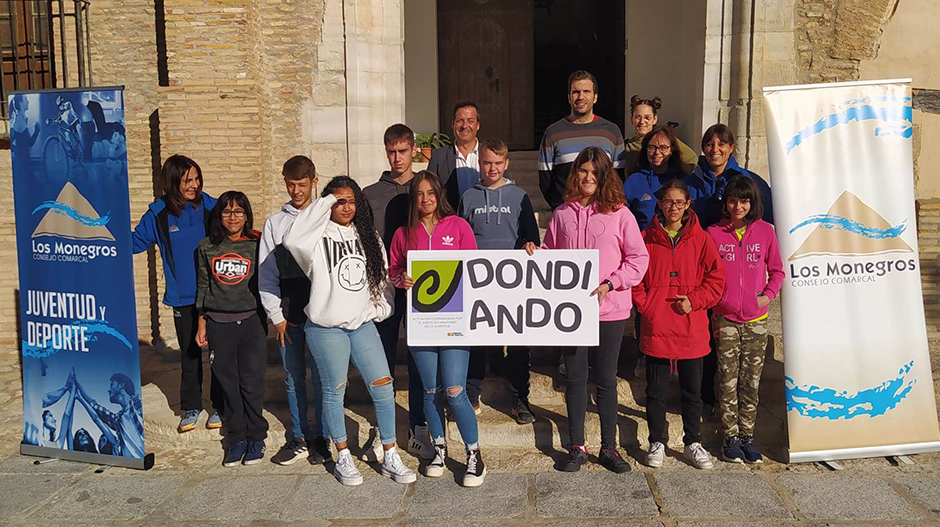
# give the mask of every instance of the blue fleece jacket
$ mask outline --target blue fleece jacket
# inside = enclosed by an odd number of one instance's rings
[[[761,196],[764,212],[761,219],[768,223],[773,224],[773,209],[771,189],[765,180],[758,175],[739,166],[733,154],[729,159],[724,171],[718,175],[714,173],[704,156],[700,156],[698,164],[686,181],[698,197],[693,206],[702,227],[706,229],[710,226],[719,223],[722,219],[722,200],[727,181],[733,176],[739,174],[751,178],[756,184]]]
[[[641,231],[646,229],[656,212],[657,193],[666,182],[678,178],[684,180],[688,185],[688,177],[680,168],[670,167],[665,174],[657,174],[650,168],[646,168],[632,174],[627,178],[624,184],[624,192],[628,207],[634,215]],[[690,187],[691,199],[696,199],[697,193]]]
[[[177,217],[167,209],[164,197],[152,203],[142,217],[132,233],[133,253],[146,252],[154,243],[158,245],[163,263],[166,286],[163,303],[172,307],[177,307],[195,304],[196,298],[196,251],[199,241],[206,237],[205,219],[207,210],[212,210],[216,203],[216,199],[203,192],[202,202],[198,207],[194,207],[189,201]]]

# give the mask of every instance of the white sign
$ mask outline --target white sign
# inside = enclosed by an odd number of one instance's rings
[[[539,250],[531,257],[521,250],[478,250],[474,251],[408,251],[408,273],[416,283],[407,294],[407,337],[409,346],[482,346],[486,345],[565,346],[596,346],[598,342],[599,310],[597,298],[589,295],[598,285],[598,252],[594,250]]]
[[[789,456],[791,462],[897,455],[940,449],[940,442],[924,315],[914,201],[912,149],[912,95],[908,80],[765,88],[765,111],[776,229],[787,275],[782,294]]]

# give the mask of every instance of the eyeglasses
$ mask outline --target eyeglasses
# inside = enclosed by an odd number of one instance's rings
[[[684,208],[689,201],[687,200],[664,200],[661,202],[663,207],[667,209],[676,208]]]
[[[245,218],[245,210],[224,210],[220,213],[224,217]]]
[[[648,153],[653,154],[658,151],[663,154],[669,153],[671,149],[671,145],[664,145],[658,146],[650,144],[647,148]]]

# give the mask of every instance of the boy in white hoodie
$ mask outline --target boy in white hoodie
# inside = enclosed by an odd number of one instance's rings
[[[307,319],[303,311],[309,299],[310,281],[281,244],[284,235],[297,217],[311,202],[318,180],[313,162],[304,155],[292,156],[284,165],[282,173],[290,200],[280,210],[265,221],[259,249],[259,287],[262,304],[275,329],[285,373],[286,390],[292,425],[287,442],[273,458],[274,462],[281,465],[289,465],[305,457],[318,464],[331,460],[329,445],[326,440],[328,429],[322,415],[322,396],[317,368],[311,363],[311,376],[314,389],[313,399],[316,428],[315,437],[311,437],[312,430],[308,418],[308,402],[306,386],[307,352],[303,326]]]

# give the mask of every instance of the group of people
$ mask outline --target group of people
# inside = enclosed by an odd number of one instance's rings
[[[289,201],[256,232],[249,198],[239,191],[226,191],[216,200],[203,192],[203,175],[197,163],[181,154],[169,157],[162,168],[166,194],[150,206],[133,233],[135,252],[159,245],[166,278],[165,303],[173,307],[182,358],[180,433],[196,428],[202,416],[202,347],[210,349],[212,409],[206,427],[227,427],[224,467],[254,464],[264,459],[268,425],[262,413],[268,320],[273,326],[283,362],[291,424],[287,443],[272,458],[284,466],[304,458],[319,464],[333,460],[330,441],[337,451],[333,474],[344,486],[363,483],[349,449],[344,416],[344,399],[350,362],[358,369],[375,408],[374,427],[362,460],[381,464],[381,473],[400,483],[415,482],[416,474],[403,463],[397,447],[394,390],[396,354],[408,290],[415,285],[406,266],[408,251],[497,249],[516,250],[597,249],[600,280],[591,294],[600,304],[599,346],[561,349],[568,418],[568,453],[557,468],[575,472],[588,460],[584,424],[590,363],[601,422],[600,463],[617,473],[631,469],[616,447],[617,369],[626,323],[633,314],[645,363],[650,447],[644,463],[661,467],[666,443],[666,394],[671,373],[679,373],[686,459],[697,468],[712,468],[712,458],[699,442],[704,397],[717,368],[719,409],[725,438],[721,454],[726,461],[759,463],[762,459],[753,439],[759,381],[767,339],[767,305],[778,295],[784,276],[774,234],[768,184],[734,163],[734,136],[724,124],[710,127],[702,140],[703,155],[698,160],[669,127],[657,126],[660,99],[633,98],[630,114],[637,136],[625,142],[618,126],[593,114],[598,87],[592,74],[579,70],[568,78],[570,114],[547,128],[540,148],[540,187],[553,212],[543,241],[529,196],[508,177],[508,147],[501,139],[477,139],[481,124],[476,104],[459,102],[454,109],[454,143],[434,151],[427,169],[414,173],[415,137],[403,123],[390,126],[383,135],[389,170],[363,190],[351,177],[335,177],[317,194],[319,180],[313,161],[302,155],[288,159],[282,170]],[[423,460],[421,471],[427,477],[442,476],[447,458],[445,406],[459,429],[466,456],[463,486],[481,486],[486,476],[478,435],[479,398],[490,348],[410,347],[407,357],[409,422],[407,450]],[[528,347],[508,347],[504,361],[513,396],[512,415],[522,426],[537,420],[528,402],[530,354]],[[313,424],[308,420],[307,365],[312,381]],[[710,374],[704,357],[711,353],[718,358]]]

